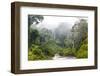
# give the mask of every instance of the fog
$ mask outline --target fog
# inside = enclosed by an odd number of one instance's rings
[[[33,60],[42,59],[40,60],[47,59],[52,59],[57,55],[61,56],[59,57],[63,57],[65,58],[69,56],[73,56],[75,58],[87,58],[88,56],[88,23],[87,18],[77,17],[69,17],[65,16],[67,17],[61,16],[51,16],[35,15],[29,15],[28,18],[28,40],[30,50],[31,48],[30,52],[32,53],[30,60],[32,59]]]
[[[56,16],[43,16],[44,18],[44,20],[36,26],[38,27],[50,29],[54,29],[58,27],[59,25],[63,24],[66,25],[64,24],[68,24],[66,26],[68,27],[66,28],[72,27],[76,21],[80,20],[79,19],[75,17],[62,17],[58,16],[60,17]],[[33,26],[33,28],[34,28],[34,27]]]

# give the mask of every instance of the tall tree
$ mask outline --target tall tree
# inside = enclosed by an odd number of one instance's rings
[[[88,33],[87,34],[88,30],[88,24],[86,20],[84,19],[80,19],[78,23],[77,21],[72,28],[71,32],[72,30],[72,36],[73,40],[72,38],[73,44],[73,48],[79,49],[78,48],[81,46],[81,42],[86,38]],[[76,46],[76,44],[77,44],[77,45]]]
[[[38,37],[39,34],[38,34],[38,31],[30,29],[30,28],[32,24],[36,25],[43,21],[44,17],[40,15],[28,15],[28,42],[29,43],[28,46],[30,47],[32,43],[32,41],[34,39],[36,40],[36,37]],[[34,37],[34,38],[33,37]],[[33,38],[33,39],[32,38]]]

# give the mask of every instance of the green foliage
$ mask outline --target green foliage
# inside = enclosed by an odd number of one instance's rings
[[[77,50],[76,57],[79,58],[87,58],[88,56],[88,46],[87,41],[89,40],[85,39],[82,43],[82,44],[80,48],[78,52]]]
[[[46,58],[43,53],[40,47],[36,45],[32,44],[32,46],[29,50],[28,55],[29,60],[44,60]]]
[[[71,48],[62,48],[62,50],[58,53],[62,56],[75,56],[75,54],[76,50]]]
[[[32,30],[31,30],[28,36],[28,44],[29,42],[28,46],[29,44],[29,48],[32,44],[33,43],[39,44],[39,38],[38,40],[39,34],[38,30],[34,29]]]
[[[34,43],[35,43],[35,41],[38,42],[36,40],[39,35],[39,33],[37,29],[32,29],[30,28],[33,23],[36,25],[43,21],[44,17],[40,15],[28,15],[28,42],[29,44],[28,45],[29,48],[32,44],[34,40]],[[39,43],[39,42],[38,43]]]
[[[66,48],[72,48],[72,40],[70,39],[66,39],[68,38],[64,39],[64,44]]]
[[[53,41],[51,40],[49,41],[42,46],[42,49],[45,51],[46,55],[52,56],[53,57],[61,48]]]
[[[43,16],[37,15],[31,15],[29,16],[28,37],[28,60],[46,60],[51,59],[56,55],[54,54],[58,54],[63,57],[72,56],[76,57],[77,58],[87,58],[88,56],[88,41],[87,34],[88,36],[87,31],[88,31],[87,28],[87,22],[83,19],[79,19],[81,20],[77,23],[75,23],[71,30],[66,32],[66,30],[64,30],[65,26],[63,26],[63,30],[62,28],[61,30],[62,26],[59,27],[55,30],[57,32],[53,33],[54,31],[52,31],[48,29],[45,28],[39,29],[35,27],[34,28],[30,28],[31,24],[34,23],[34,26],[38,24],[44,19]]]

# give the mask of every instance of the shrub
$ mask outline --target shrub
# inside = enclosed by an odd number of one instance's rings
[[[87,39],[85,39],[82,44],[80,48],[77,52],[76,55],[77,58],[87,58],[88,56],[88,48]]]
[[[29,50],[28,55],[28,59],[31,60],[41,60],[46,59],[46,57],[43,52],[41,48],[38,46],[33,44],[29,49],[28,52]]]
[[[75,49],[67,48],[65,48],[63,49],[58,53],[62,56],[74,56],[75,52]]]

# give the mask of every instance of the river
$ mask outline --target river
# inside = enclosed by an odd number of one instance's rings
[[[76,57],[72,56],[68,56],[64,57],[59,55],[60,54],[55,54],[55,56],[51,59],[56,60],[60,60],[71,59],[76,59]]]

